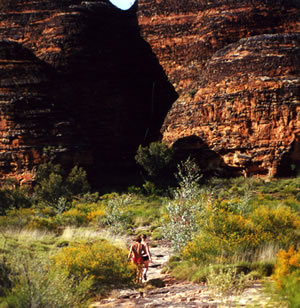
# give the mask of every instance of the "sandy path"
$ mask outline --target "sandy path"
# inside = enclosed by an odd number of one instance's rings
[[[163,246],[159,246],[151,249],[153,262],[149,268],[148,276],[148,280],[143,283],[144,287],[138,290],[129,289],[123,290],[113,290],[109,297],[98,302],[90,306],[95,308],[102,307],[115,307],[113,308],[124,307],[129,308],[134,307],[138,308],[163,307],[193,307],[197,308],[214,307],[266,307],[275,308],[274,304],[268,304],[269,298],[263,292],[261,282],[254,282],[239,296],[235,296],[224,298],[217,298],[204,284],[194,283],[183,281],[179,281],[166,274],[162,274],[161,270],[171,254],[170,248]],[[159,286],[153,287],[154,284]]]

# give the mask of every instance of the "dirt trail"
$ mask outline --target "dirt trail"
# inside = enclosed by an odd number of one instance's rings
[[[153,260],[148,272],[148,280],[143,282],[143,287],[137,290],[130,289],[122,290],[116,290],[112,291],[109,297],[91,305],[90,307],[97,308],[101,307],[126,308],[137,307],[135,308],[166,307],[170,308],[175,307],[193,307],[197,308],[224,307],[267,307],[274,308],[274,305],[268,304],[269,298],[263,293],[261,283],[257,282],[253,282],[240,296],[233,296],[221,299],[214,296],[210,290],[204,284],[194,283],[183,281],[179,281],[166,274],[162,274],[161,270],[171,254],[170,248],[163,246],[159,246],[151,249]]]

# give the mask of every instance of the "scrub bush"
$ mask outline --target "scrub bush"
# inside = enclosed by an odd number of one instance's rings
[[[9,228],[7,227],[22,228],[24,227],[33,220],[36,215],[36,210],[32,208],[26,208],[24,209],[13,209],[8,211],[6,215],[7,216],[1,216],[0,219],[0,228]]]
[[[53,218],[46,218],[35,216],[37,217],[33,217],[32,220],[29,221],[26,226],[26,229],[34,230],[36,229],[52,231],[56,232],[57,231],[58,225]]]
[[[87,219],[87,215],[76,208],[72,208],[62,213],[61,217],[61,221],[63,225],[68,225],[81,226],[87,224],[88,220]]]
[[[141,166],[142,166],[149,176],[156,177],[162,174],[167,170],[170,169],[174,154],[173,150],[163,143],[159,142],[153,142],[149,144],[151,145],[145,147],[139,146],[135,158],[136,162]]]
[[[242,272],[238,273],[237,268],[228,266],[224,267],[210,265],[208,268],[209,271],[207,277],[207,281],[208,287],[214,291],[217,295],[226,296],[226,295],[239,294],[246,288],[247,282],[247,276]]]
[[[295,213],[289,208],[285,206],[279,206],[275,208],[271,208],[264,206],[260,206],[252,212],[249,216],[255,226],[257,233],[261,234],[261,237],[263,237],[264,242],[275,242],[279,243],[281,247],[288,247],[294,243],[299,242],[300,219],[299,215]]]
[[[299,242],[299,216],[288,208],[284,207],[279,207],[274,209],[263,206],[260,206],[247,216],[240,215],[233,212],[227,207],[223,203],[213,202],[211,206],[203,207],[206,212],[205,217],[197,234],[190,242],[186,243],[185,247],[182,252],[184,259],[189,260],[198,264],[205,262],[211,262],[224,263],[232,262],[238,254],[250,260],[256,257],[255,251],[259,251],[263,246],[273,244],[273,246],[284,247]]]
[[[132,222],[128,209],[129,204],[133,201],[131,195],[121,195],[115,194],[108,199],[105,205],[105,217],[104,221],[106,225],[110,228],[112,232],[117,234],[124,231],[128,229],[128,227]]]
[[[299,307],[300,303],[300,292],[299,294],[300,286],[300,249],[296,249],[292,246],[286,251],[281,249],[278,253],[278,257],[277,261],[275,265],[275,271],[273,276],[278,291],[288,303],[290,308],[295,308]]]
[[[85,279],[92,279],[94,288],[104,287],[108,285],[118,285],[127,284],[133,281],[134,277],[134,267],[127,262],[127,251],[114,246],[104,240],[99,242],[89,243],[83,243],[74,245],[71,247],[64,247],[59,253],[53,257],[56,267],[66,271],[66,272],[80,280]]]
[[[300,249],[296,250],[292,245],[287,251],[285,250],[280,250],[277,255],[278,259],[275,265],[275,269],[273,277],[275,281],[278,288],[282,288],[284,284],[284,280],[289,276],[291,276],[298,275],[299,279],[300,261]]]
[[[40,165],[37,171],[36,178],[36,183],[34,197],[36,203],[43,204],[56,208],[58,213],[61,213],[69,208],[71,204],[73,198],[82,196],[88,193],[90,188],[88,182],[86,173],[81,167],[75,166],[67,176],[65,172],[59,164],[54,164],[50,162]]]
[[[91,280],[86,279],[78,281],[64,271],[54,270],[51,266],[49,259],[45,258],[41,259],[22,251],[16,251],[9,261],[11,270],[7,278],[11,283],[10,287],[5,290],[5,295],[3,302],[10,308],[36,307],[43,308],[69,308],[80,307],[86,296],[91,285]]]
[[[20,187],[19,183],[15,180],[8,181],[6,181],[2,186],[0,190],[0,215],[4,215],[7,210],[15,208],[16,209],[23,208],[27,208],[31,206],[32,205],[32,201],[29,193],[29,189],[26,187]]]
[[[178,173],[176,174],[179,184],[179,188],[174,191],[174,198],[166,205],[168,216],[164,227],[167,238],[171,240],[174,250],[178,252],[191,240],[193,236],[199,229],[198,221],[203,212],[203,207],[207,197],[205,194],[201,194],[198,183],[201,177],[199,168],[195,162],[190,158],[178,165]]]

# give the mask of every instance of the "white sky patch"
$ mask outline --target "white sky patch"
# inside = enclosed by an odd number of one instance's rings
[[[130,9],[135,2],[135,0],[109,0],[112,4],[119,8],[123,10],[126,10]]]

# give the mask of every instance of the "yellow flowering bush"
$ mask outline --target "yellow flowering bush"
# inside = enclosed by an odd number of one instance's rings
[[[283,280],[289,276],[298,274],[299,283],[300,281],[300,275],[299,277],[300,271],[300,249],[296,250],[292,245],[287,251],[283,250],[279,250],[278,254],[277,255],[277,261],[275,265],[275,269],[273,277],[275,281],[278,288],[282,287]]]
[[[283,297],[288,304],[288,307],[295,308],[299,307],[300,299],[300,292],[299,294],[300,286],[300,251],[299,247],[296,251],[292,245],[287,251],[283,250],[279,250],[277,257],[278,257],[277,262],[275,265],[275,270],[273,276],[277,290]]]
[[[71,208],[71,209],[67,211],[62,214],[62,220],[64,224],[68,224],[80,226],[81,225],[87,223],[87,214],[84,213],[76,208]]]
[[[31,230],[38,229],[44,229],[54,231],[56,231],[58,226],[55,222],[54,220],[46,218],[35,216],[26,226],[26,228]]]
[[[101,224],[101,222],[105,217],[105,210],[103,209],[99,209],[91,212],[87,215],[87,219],[89,222],[96,223],[96,224],[99,223]]]
[[[297,235],[297,230],[299,234],[300,224],[300,217],[289,208],[281,206],[275,208],[271,208],[264,206],[260,206],[251,213],[250,218],[256,226],[257,232],[263,235],[266,241],[275,241],[283,245],[287,246],[299,240],[299,235]]]
[[[114,246],[104,240],[99,242],[74,244],[73,246],[63,248],[58,254],[53,257],[56,266],[65,270],[79,279],[92,278],[96,284],[104,285],[128,283],[134,278],[134,268],[127,260],[127,251]]]
[[[182,251],[183,258],[191,261],[195,263],[199,263],[209,261],[215,261],[229,262],[231,256],[247,251],[253,251],[266,244],[271,243],[276,243],[282,247],[286,247],[298,241],[299,235],[300,219],[298,215],[289,208],[284,206],[279,206],[272,208],[263,205],[256,208],[249,213],[240,214],[236,212],[236,207],[232,208],[233,203],[238,205],[239,200],[235,198],[234,203],[224,200],[216,200],[205,207],[205,215],[198,221],[200,228],[197,235],[188,243]]]
[[[216,256],[222,255],[222,240],[219,238],[210,234],[201,233],[195,237],[192,241],[188,242],[182,252],[182,255],[185,260],[189,260],[194,263],[197,264],[204,262],[208,262],[215,261]]]
[[[57,214],[55,210],[53,210],[55,209],[50,207],[46,207],[41,209],[40,208],[39,214],[43,216],[49,217],[53,217]]]
[[[207,223],[203,230],[210,234],[212,234],[220,240],[223,244],[224,248],[228,255],[228,253],[236,251],[236,249],[241,249],[255,247],[259,245],[263,241],[263,237],[261,233],[257,233],[256,227],[252,220],[242,215],[231,212],[227,209],[224,209],[224,203],[221,208],[216,209],[210,209],[208,215]],[[220,246],[220,243],[216,244]]]
[[[36,210],[31,208],[25,208],[23,209],[18,209],[10,210],[8,211],[6,216],[1,216],[0,219],[0,227],[21,227],[21,228],[25,226],[34,218],[36,214]]]
[[[72,206],[74,208],[87,215],[89,213],[93,211],[95,211],[99,209],[99,208],[103,208],[103,204],[101,203],[91,202],[93,203],[88,203],[74,202]]]

